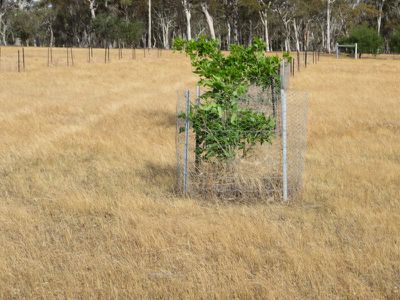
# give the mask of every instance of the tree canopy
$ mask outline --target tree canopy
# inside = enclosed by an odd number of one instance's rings
[[[48,45],[101,46],[105,43],[169,48],[175,38],[191,39],[201,35],[206,35],[219,40],[222,49],[227,49],[232,44],[250,45],[256,37],[262,38],[266,44],[267,50],[287,50],[320,49],[331,50],[339,39],[344,36],[349,36],[351,29],[362,24],[366,24],[385,40],[383,51],[390,51],[392,46],[396,44],[396,31],[400,24],[400,0],[0,0],[0,44],[14,44],[20,42],[31,45]]]

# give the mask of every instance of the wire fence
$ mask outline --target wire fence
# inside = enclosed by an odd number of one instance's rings
[[[70,48],[66,47],[60,48],[53,47],[45,48],[35,48],[15,47],[11,46],[7,47],[0,47],[0,72],[19,72],[30,71],[36,67],[42,68],[43,67],[53,68],[62,67],[72,67],[79,64],[106,64],[118,61],[127,61],[151,58],[159,58],[163,57],[165,51],[163,49],[155,48],[150,49],[144,48]]]
[[[281,71],[281,87],[273,87],[265,90],[252,86],[246,96],[239,99],[240,107],[249,108],[275,120],[275,125],[270,142],[254,145],[238,151],[236,155],[228,160],[201,160],[196,153],[197,143],[196,137],[192,129],[192,124],[187,116],[191,108],[200,104],[200,88],[178,93],[177,110],[177,130],[176,141],[178,190],[183,194],[194,197],[217,198],[227,200],[243,200],[262,199],[267,201],[293,198],[301,189],[303,183],[304,163],[307,141],[307,118],[308,102],[306,93],[293,92],[288,89],[290,76],[293,65],[286,62]],[[228,138],[237,134],[231,128],[218,133]],[[246,132],[240,132],[245,136],[263,134],[248,128]],[[213,130],[208,128],[209,124],[203,123],[204,131],[211,135]]]

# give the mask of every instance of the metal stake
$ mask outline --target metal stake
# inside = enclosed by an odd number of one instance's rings
[[[183,180],[184,188],[184,193],[186,197],[188,194],[188,173],[189,165],[188,167],[189,153],[189,136],[190,124],[189,120],[190,108],[190,92],[188,89],[185,94],[186,105],[185,126],[185,138],[184,159],[184,182]]]
[[[288,200],[288,182],[287,171],[288,167],[287,162],[287,121],[286,117],[287,109],[286,98],[285,85],[282,85],[280,90],[281,96],[281,110],[282,116],[281,114],[282,124],[282,170],[283,192],[283,201],[287,202]],[[284,76],[285,76],[283,71],[284,69],[284,63],[282,63],[281,68],[281,74],[283,74],[281,78],[282,82],[284,82],[285,81]]]

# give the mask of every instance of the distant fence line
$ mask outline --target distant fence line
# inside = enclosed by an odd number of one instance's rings
[[[28,71],[31,59],[42,60],[44,66],[51,67],[72,67],[78,62],[76,54],[76,51],[82,52],[86,51],[85,58],[85,63],[102,63],[106,64],[110,63],[112,59],[121,60],[126,59],[135,60],[140,56],[145,58],[150,56],[159,58],[163,56],[163,48],[126,48],[122,47],[112,48],[108,47],[102,48],[95,48],[91,47],[85,48],[55,47],[47,47],[47,51],[45,55],[28,55],[30,49],[38,50],[42,48],[30,48],[10,46],[0,47],[0,72],[23,72]],[[305,51],[303,52],[292,52],[292,67],[290,71],[293,75],[301,70],[301,68],[305,68],[310,64],[315,64],[320,58],[322,52],[316,51]],[[16,49],[12,55],[5,55],[2,49]],[[266,52],[266,55],[273,54],[275,56],[276,52]]]
[[[135,60],[140,57],[155,57],[160,58],[165,50],[161,48],[137,48],[133,47],[129,48],[120,47],[112,48],[108,47],[102,48],[95,48],[91,47],[85,48],[57,47],[47,47],[46,55],[30,55],[31,49],[35,51],[42,48],[30,48],[11,46],[0,46],[0,72],[22,72],[29,71],[29,67],[32,60],[43,61],[43,66],[50,67],[73,67],[78,63],[82,63],[82,57],[81,53],[86,51],[84,62],[89,64],[94,63],[100,63],[107,64],[114,60]],[[291,71],[292,75],[311,64],[315,64],[319,61],[321,56],[334,55],[318,51],[299,51],[291,53],[292,58]],[[371,56],[374,58],[400,60],[400,55],[394,54],[381,54],[377,56]],[[281,52],[266,52],[266,55],[275,55]],[[364,55],[362,59],[370,59],[369,55]],[[78,60],[76,53],[79,51],[80,55]],[[7,53],[2,50],[7,48]]]
[[[30,61],[35,60],[35,63],[42,61],[44,67],[73,67],[78,62],[76,52],[79,51],[80,64],[82,61],[82,51],[88,51],[83,55],[85,63],[99,63],[108,64],[113,60],[111,59],[122,60],[126,59],[135,61],[140,54],[144,58],[151,56],[152,57],[161,58],[163,54],[163,49],[159,48],[121,48],[123,47],[113,48],[108,47],[102,48],[94,48],[90,47],[86,48],[74,48],[66,47],[60,48],[52,47],[48,47],[45,55],[29,55],[29,49],[33,49],[36,51],[42,48],[28,48],[22,47],[9,46],[5,47],[0,47],[0,72],[24,72],[29,70]],[[5,53],[4,49],[7,49],[7,53]]]

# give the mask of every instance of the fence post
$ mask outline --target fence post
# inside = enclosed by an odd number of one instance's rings
[[[297,51],[297,67],[299,73],[300,71],[300,53],[301,52]]]
[[[358,57],[358,43],[355,43],[355,58],[357,61]]]
[[[184,193],[186,197],[188,194],[188,184],[189,158],[189,136],[190,124],[189,120],[190,108],[190,92],[188,89],[185,93],[185,111],[186,109],[185,118],[185,138],[184,159],[184,176],[183,180],[184,188]]]
[[[276,80],[272,79],[271,84],[271,92],[272,104],[273,116],[275,120],[276,118],[276,103],[277,101],[275,93],[276,93],[275,86],[275,81]],[[281,70],[278,70],[278,74],[276,75],[280,76],[280,74]],[[274,129],[276,130],[276,125]]]
[[[73,53],[73,49],[71,46],[70,50],[71,60],[72,66],[74,66],[74,58]]]
[[[19,73],[20,71],[20,50],[18,50],[18,60],[17,67]]]
[[[336,58],[339,59],[339,45],[340,44],[336,43]]]
[[[22,59],[23,71],[25,72],[26,69],[25,64],[25,55],[24,46],[22,49]]]
[[[305,52],[305,68],[307,68],[308,58],[308,49],[306,49]]]
[[[201,102],[201,98],[200,100],[201,94],[201,90],[200,85],[197,85],[196,90],[196,105],[197,107],[200,106]],[[195,157],[195,163],[196,173],[199,169],[200,161],[200,157],[196,152]],[[200,145],[199,137],[196,134],[195,139],[195,150],[196,148],[197,150]]]
[[[69,67],[69,49],[67,46],[67,67]]]
[[[283,197],[283,201],[288,202],[288,188],[287,165],[287,121],[286,117],[287,109],[286,97],[286,93],[285,88],[286,90],[285,81],[284,62],[282,62],[281,67],[281,79],[282,83],[280,91],[281,97],[281,109],[282,143],[282,167]]]
[[[291,73],[294,78],[295,75],[295,66],[294,68],[295,64],[295,58],[292,58],[291,63]]]

